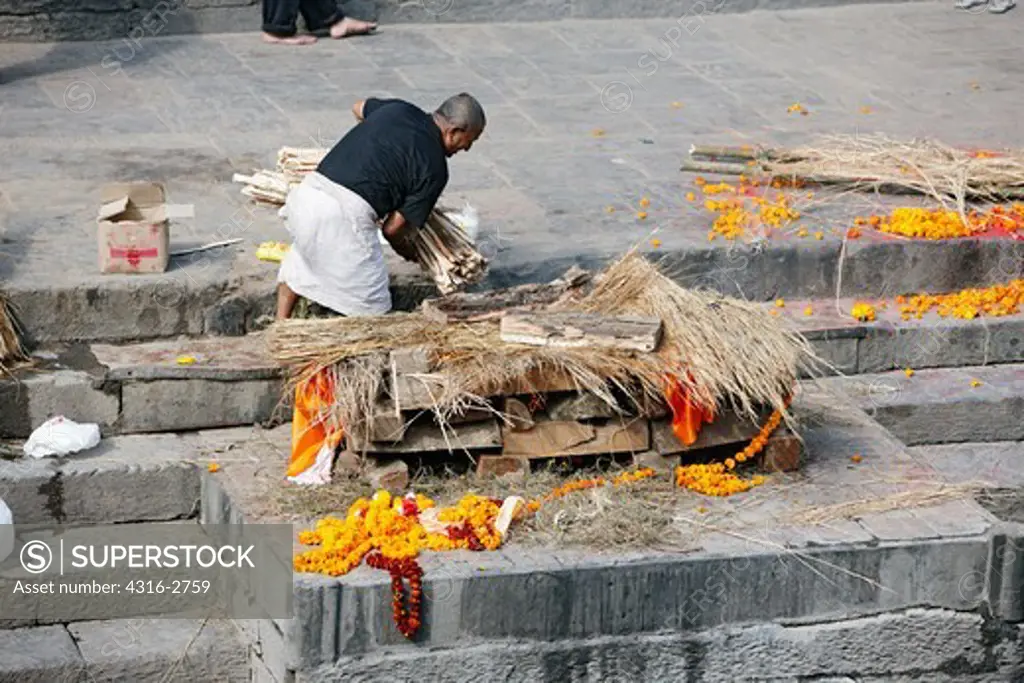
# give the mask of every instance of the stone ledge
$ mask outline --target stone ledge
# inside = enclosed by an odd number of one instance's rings
[[[35,460],[26,458],[13,461],[0,460],[0,496],[7,502],[18,524],[54,523],[76,524],[160,521],[192,517],[198,513],[201,490],[198,470],[191,462],[186,442],[177,436],[127,436],[106,439],[93,450],[62,461],[51,459]]]
[[[1015,627],[991,636],[982,616],[939,609],[912,609],[895,613],[803,626],[771,624],[716,628],[697,634],[665,632],[640,636],[621,635],[569,641],[534,643],[497,640],[449,649],[407,651],[338,660],[336,664],[297,674],[296,681],[322,683],[360,678],[384,669],[398,679],[463,680],[478,677],[488,680],[530,681],[545,680],[643,680],[730,683],[739,680],[831,680],[898,680],[965,680],[944,677],[952,669],[981,676],[977,680],[1006,680],[1020,664]],[[689,676],[692,671],[701,671],[699,680]]]

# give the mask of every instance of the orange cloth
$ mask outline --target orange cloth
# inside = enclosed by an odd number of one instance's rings
[[[702,427],[706,423],[711,423],[714,419],[714,412],[703,408],[691,402],[680,382],[675,376],[667,377],[666,399],[673,414],[672,427],[674,435],[686,446],[692,446],[697,440]]]
[[[292,477],[299,475],[315,463],[318,454],[325,443],[334,448],[339,444],[344,433],[340,427],[334,427],[324,418],[333,403],[333,386],[329,376],[323,371],[296,387],[292,426],[292,446],[287,476]]]

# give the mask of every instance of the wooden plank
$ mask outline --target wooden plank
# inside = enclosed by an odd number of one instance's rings
[[[634,419],[628,422],[617,420],[601,425],[572,422],[538,422],[533,429],[522,433],[504,429],[502,437],[504,442],[503,455],[533,458],[641,452],[649,449],[650,435],[648,420]]]
[[[506,427],[512,431],[527,431],[533,428],[535,424],[530,408],[522,401],[513,397],[508,397],[504,403],[504,411],[507,421]]]
[[[527,310],[550,305],[581,294],[583,287],[593,279],[590,273],[574,266],[560,278],[549,283],[521,285],[516,287],[477,293],[459,293],[440,298],[427,299],[421,305],[421,312],[430,319],[439,322],[473,322],[499,318],[508,309]]]
[[[501,339],[507,343],[570,348],[587,347],[624,349],[646,352],[654,351],[660,342],[663,325],[659,319],[634,316],[605,316],[587,313],[543,312],[520,313],[507,312],[501,318]]]
[[[390,387],[396,413],[412,410],[422,410],[432,408],[435,403],[434,397],[441,396],[447,379],[440,373],[431,373],[431,365],[426,350],[421,348],[393,349],[390,354]]]
[[[672,430],[671,417],[661,420],[652,420],[652,449],[662,455],[674,455],[721,445],[748,441],[757,435],[763,423],[768,417],[771,411],[762,411],[761,420],[756,423],[730,410],[719,414],[713,422],[702,427],[697,440],[692,446],[686,446],[677,438]]]
[[[441,428],[428,421],[409,425],[406,430],[404,439],[399,443],[378,442],[363,444],[354,439],[351,448],[357,452],[370,454],[406,454],[440,452],[460,453],[464,451],[483,450],[494,450],[502,447],[501,432],[496,420],[462,425],[442,431]]]
[[[579,389],[577,383],[569,373],[546,368],[532,369],[507,385],[499,389],[498,394],[507,396],[567,391],[575,391]]]

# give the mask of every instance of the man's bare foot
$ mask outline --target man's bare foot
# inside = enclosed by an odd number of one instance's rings
[[[371,33],[376,30],[377,26],[376,22],[367,22],[346,17],[331,26],[330,31],[331,38],[338,39],[356,35],[363,35]]]
[[[316,42],[317,38],[312,35],[299,35],[287,37],[277,36],[263,31],[262,36],[263,41],[268,43],[275,44],[297,45],[301,46],[310,45]]]

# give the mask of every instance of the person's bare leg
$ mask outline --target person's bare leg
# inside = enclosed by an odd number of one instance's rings
[[[263,31],[262,36],[263,41],[272,44],[277,44],[296,45],[301,46],[314,44],[318,40],[315,36],[306,34],[287,37],[277,36]]]
[[[330,27],[330,38],[339,39],[351,36],[369,34],[376,30],[378,23],[358,20],[349,17],[345,17]]]
[[[289,319],[296,304],[299,296],[283,282],[278,284],[277,301],[277,312],[276,316],[277,320],[285,320]]]
[[[988,9],[990,13],[997,14],[1002,14],[1014,8],[1016,4],[1015,0],[992,0]]]

